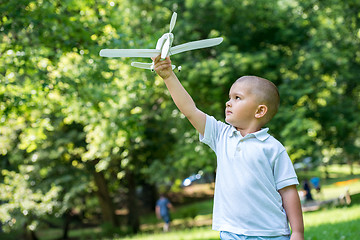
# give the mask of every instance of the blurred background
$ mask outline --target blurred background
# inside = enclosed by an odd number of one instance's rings
[[[269,125],[271,134],[284,144],[294,164],[301,183],[298,187],[303,204],[305,223],[305,239],[358,239],[360,219],[360,168],[359,164],[360,142],[359,128],[360,122],[360,2],[355,0],[166,0],[16,0],[0,0],[0,239],[219,239],[217,232],[211,230],[213,184],[216,172],[215,154],[205,145],[199,143],[197,133],[174,105],[161,79],[152,72],[131,67],[130,62],[138,59],[98,57],[102,48],[154,48],[158,38],[168,31],[172,12],[176,11],[178,16],[174,31],[174,45],[212,37],[224,37],[224,42],[216,47],[192,51],[172,56],[172,63],[182,66],[182,71],[176,74],[193,97],[199,108],[218,119],[224,119],[224,108],[230,86],[239,77],[245,75],[259,75],[272,81],[278,86],[281,97],[281,106],[279,112]],[[162,222],[155,217],[155,205],[160,193],[165,193],[174,206],[170,233],[162,233]]]

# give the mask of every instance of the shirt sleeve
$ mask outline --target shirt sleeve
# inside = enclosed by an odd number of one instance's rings
[[[285,187],[293,185],[297,185],[299,184],[296,173],[290,158],[287,153],[284,149],[279,155],[277,161],[275,162],[274,169],[274,174],[276,186],[277,190],[281,189]]]
[[[216,154],[216,145],[220,134],[222,130],[226,125],[227,124],[220,122],[222,121],[217,121],[214,117],[207,115],[206,116],[206,123],[205,128],[204,135],[199,134],[199,138],[200,142],[207,144]]]

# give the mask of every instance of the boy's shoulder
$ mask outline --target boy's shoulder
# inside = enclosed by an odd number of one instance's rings
[[[272,132],[268,133],[268,138],[265,140],[274,147],[281,148],[281,149],[285,149],[284,145],[275,137],[270,133]],[[267,127],[268,131],[270,131],[269,128],[268,129]]]

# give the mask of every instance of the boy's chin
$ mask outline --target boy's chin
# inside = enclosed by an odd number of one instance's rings
[[[235,127],[236,123],[234,126],[234,122],[230,121],[232,120],[225,117],[225,122],[230,125],[237,129],[239,128],[236,126]]]
[[[228,120],[226,116],[225,117],[225,122],[229,124],[231,124]]]
[[[228,124],[233,126],[232,121],[226,117],[225,118],[225,122],[228,123]]]

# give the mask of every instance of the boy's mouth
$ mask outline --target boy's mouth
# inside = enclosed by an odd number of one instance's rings
[[[226,110],[225,114],[228,115],[232,114],[232,112],[228,110]]]

